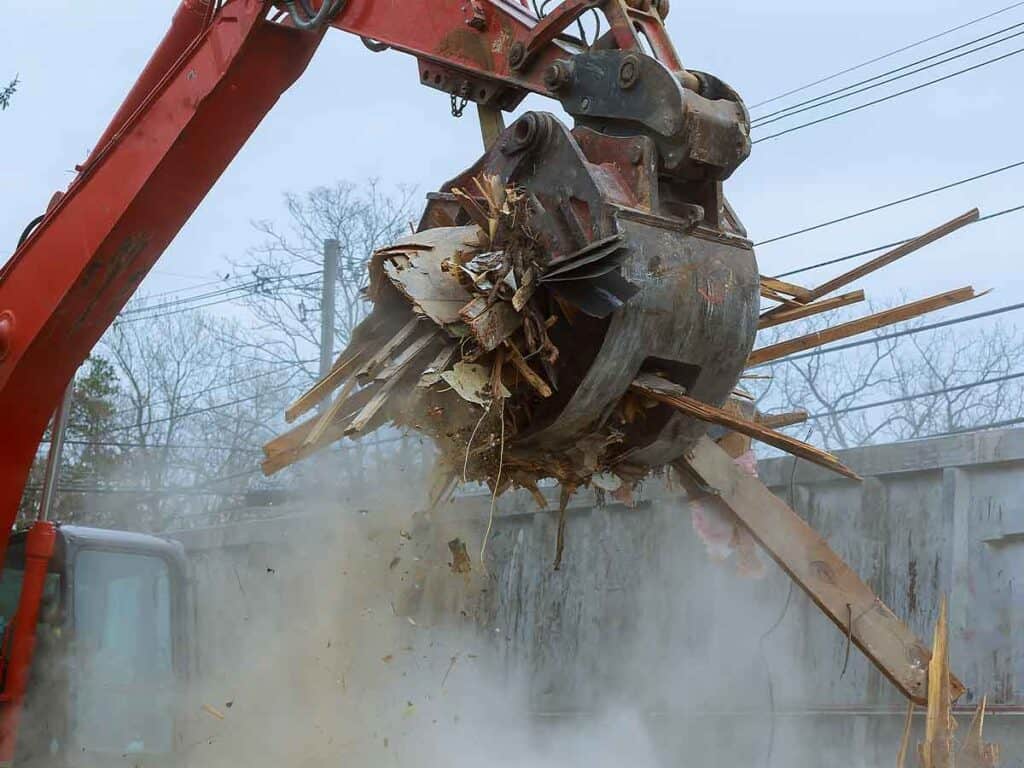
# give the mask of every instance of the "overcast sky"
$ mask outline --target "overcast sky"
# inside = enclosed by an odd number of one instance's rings
[[[227,261],[258,241],[250,221],[279,216],[281,194],[341,180],[380,179],[385,186],[407,184],[425,193],[473,161],[481,149],[475,118],[451,119],[446,95],[418,86],[415,60],[397,53],[371,54],[356,40],[336,31],[328,36],[306,74],[271,113],[143,284],[148,292],[185,289],[228,269]],[[727,193],[757,241],[1022,159],[1020,82],[1024,53],[911,95],[762,144],[727,186]],[[164,32],[177,3],[173,0],[101,3],[90,0],[4,0],[5,21],[0,32],[0,81],[17,73],[22,83],[10,110],[0,115],[0,137],[4,148],[0,208],[0,256],[9,254],[24,224],[44,208],[53,191],[66,186]],[[720,75],[752,103],[1010,4],[1010,0],[867,0],[845,4],[808,0],[674,0],[668,25],[686,65]],[[915,297],[970,284],[997,292],[972,304],[972,311],[1024,299],[1019,270],[1021,213],[972,227],[864,283],[874,298],[887,299],[902,290]],[[978,205],[984,213],[1024,204],[1024,167],[910,204],[759,249],[762,272],[768,274],[910,236]],[[855,80],[1024,21],[1024,5],[855,74]],[[1024,46],[1024,37],[871,94],[886,93]],[[806,116],[813,117],[870,99],[867,94]],[[830,273],[823,269],[801,278],[810,283]],[[544,109],[545,101],[533,97],[525,106]]]

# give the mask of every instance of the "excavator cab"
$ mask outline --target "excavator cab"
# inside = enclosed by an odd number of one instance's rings
[[[46,582],[36,634],[36,647],[16,751],[15,766],[162,766],[174,764],[174,753],[181,740],[180,702],[191,667],[189,646],[191,615],[185,559],[181,545],[147,535],[70,526],[60,526]],[[25,558],[25,538],[14,535],[0,582],[0,620],[6,641],[17,604]]]

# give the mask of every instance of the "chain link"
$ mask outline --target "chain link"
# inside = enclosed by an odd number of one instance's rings
[[[450,95],[451,103],[451,115],[455,118],[462,118],[464,110],[468,103],[468,99],[464,97],[459,97],[454,93]]]

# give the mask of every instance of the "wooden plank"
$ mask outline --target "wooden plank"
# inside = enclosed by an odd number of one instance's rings
[[[979,220],[979,210],[975,208],[865,263],[811,290],[811,300],[816,299],[832,292],[938,240],[966,226]]]
[[[510,361],[531,387],[536,390],[541,397],[548,398],[553,394],[551,388],[543,378],[532,369],[512,341],[508,340],[506,344],[508,351]]]
[[[333,391],[350,377],[357,366],[361,365],[369,351],[369,347],[365,345],[357,350],[346,349],[341,353],[328,374],[319,380],[309,389],[292,403],[285,412],[285,419],[287,423],[291,423],[299,416],[307,412],[324,400],[328,398]]]
[[[801,441],[746,419],[739,415],[707,404],[686,395],[684,388],[668,380],[649,374],[642,374],[631,384],[630,389],[708,423],[718,424],[787,452],[855,480],[862,479],[854,472],[845,466],[833,455]]]
[[[459,314],[483,349],[489,351],[496,349],[502,342],[516,331],[523,324],[523,318],[508,302],[500,301],[488,306],[486,298],[476,297],[464,307]]]
[[[353,436],[361,431],[386,402],[396,384],[401,378],[400,376],[393,376],[380,385],[379,389],[355,416],[344,431],[345,436]]]
[[[349,420],[344,418],[329,425],[318,442],[308,445],[300,443],[289,448],[271,453],[261,464],[261,468],[265,476],[269,476],[315,453],[322,448],[344,437]],[[316,420],[315,417],[304,424],[311,427]]]
[[[748,359],[748,367],[759,365],[796,353],[873,330],[980,297],[985,294],[976,294],[971,286],[959,289],[910,303],[807,335],[754,350]]]
[[[764,313],[760,316],[758,326],[759,330],[802,319],[847,306],[865,300],[865,295],[862,289],[835,297],[797,307],[784,306],[775,308]]]
[[[803,303],[808,302],[812,300],[812,294],[810,290],[794,284],[776,278],[764,276],[760,276],[760,285],[777,293],[790,296]]]
[[[809,414],[805,411],[794,411],[785,413],[771,414],[760,414],[758,418],[758,423],[770,429],[778,429],[789,426],[806,422]]]
[[[955,768],[953,744],[953,730],[957,727],[952,715],[952,700],[951,683],[948,662],[948,635],[947,602],[944,596],[940,604],[939,614],[934,630],[931,660],[928,665],[928,684],[925,738],[920,751],[923,768]]]
[[[335,400],[320,416],[318,420],[302,442],[303,446],[311,446],[317,443],[323,436],[326,430],[339,414],[342,408],[347,402],[349,397],[357,382],[354,377],[348,380]]]
[[[358,372],[356,377],[361,380],[372,377],[386,362],[390,357],[392,353],[413,335],[420,320],[419,316],[413,315],[409,321],[387,342],[379,348]]]
[[[437,339],[441,329],[432,328],[415,340],[407,347],[392,361],[374,375],[374,381],[383,381],[387,380],[402,370],[409,362],[422,353],[425,348]]]
[[[708,501],[722,504],[734,513],[763,548],[836,625],[904,695],[918,703],[926,703],[928,690],[927,669],[931,655],[928,649],[912,632],[800,516],[756,478],[745,473],[709,438],[703,437],[687,458],[689,466],[703,483],[717,491]],[[954,677],[951,681],[955,696],[965,689]]]
[[[761,284],[760,291],[761,297],[777,302],[786,308],[798,308],[804,306],[799,302],[786,295],[773,290]]]
[[[417,383],[417,387],[422,388],[427,388],[434,385],[441,380],[440,374],[447,370],[448,367],[458,352],[458,346],[453,344],[443,348],[436,356],[426,368]]]

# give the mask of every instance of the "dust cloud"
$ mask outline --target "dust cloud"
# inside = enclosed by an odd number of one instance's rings
[[[712,563],[685,507],[591,509],[570,514],[565,565],[552,572],[555,515],[500,514],[494,522],[485,570],[478,559],[490,499],[422,518],[408,498],[424,498],[421,489],[383,488],[373,509],[322,499],[306,502],[297,518],[238,526],[226,542],[191,555],[197,583],[197,675],[187,699],[186,754],[190,764],[209,766],[376,766],[469,768],[527,765],[544,768],[700,766],[738,761],[749,766],[824,764],[829,744],[812,745],[771,713],[803,695],[807,681],[797,660],[804,599],[773,571],[760,581],[742,577],[730,563]],[[468,574],[453,570],[453,541],[465,545],[472,567]]]

